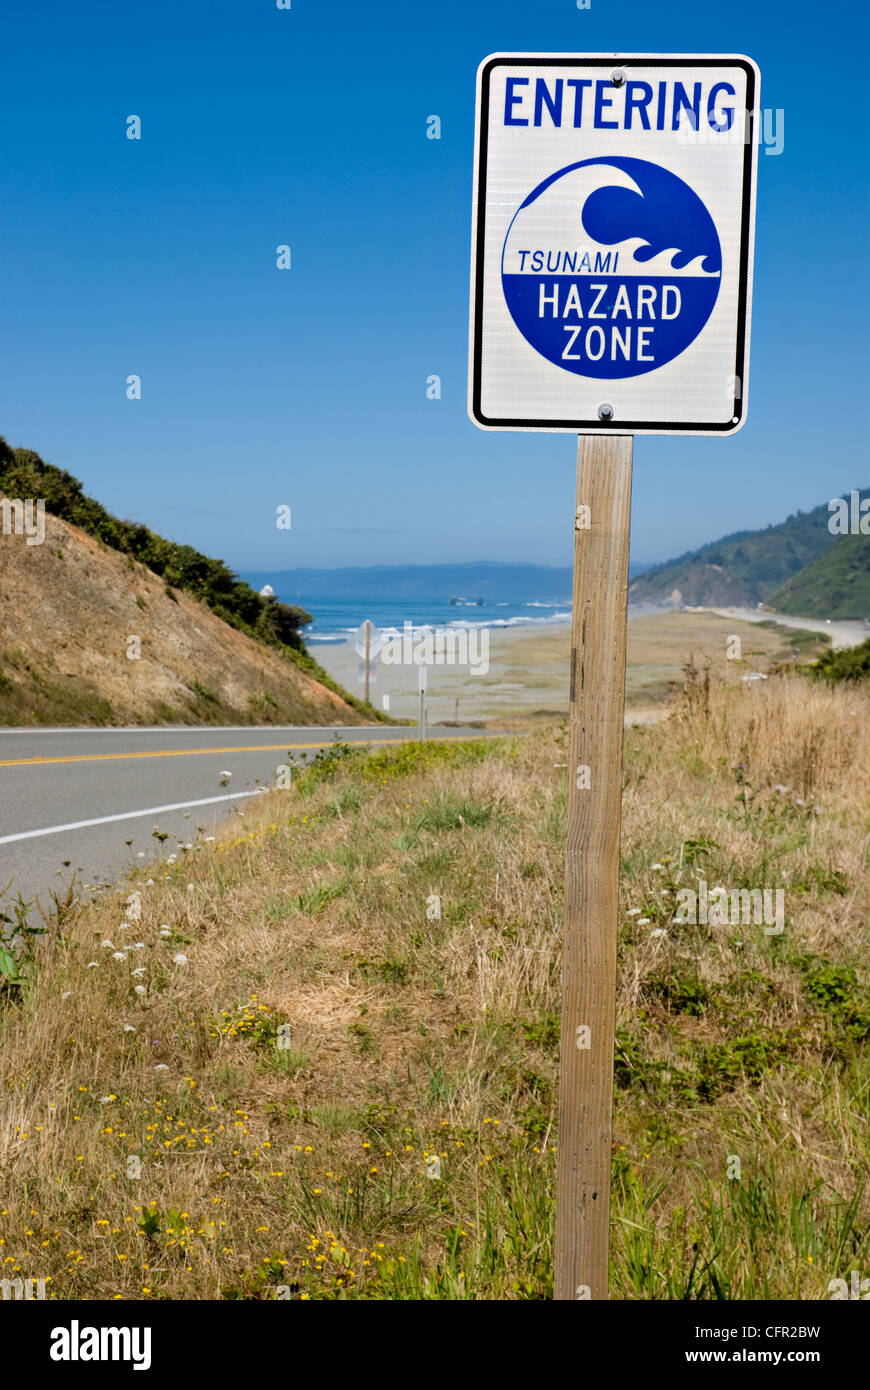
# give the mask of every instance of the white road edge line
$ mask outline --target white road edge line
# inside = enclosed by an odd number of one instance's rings
[[[261,788],[257,790],[177,803],[80,821],[52,827],[7,835],[0,838],[1,844],[104,824],[204,805],[249,797],[265,793],[267,789]]]

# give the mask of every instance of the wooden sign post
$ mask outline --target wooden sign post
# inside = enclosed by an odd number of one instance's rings
[[[468,401],[469,417],[483,430],[579,433],[573,610],[556,1241],[555,1298],[562,1300],[607,1298],[618,887],[632,448],[634,435],[731,435],[746,419],[760,89],[759,68],[746,54],[491,53],[478,67],[473,208]]]
[[[612,1103],[625,675],[632,446],[632,435],[579,436],[574,546],[566,866],[563,937],[561,1052],[557,1178],[555,1299],[607,1299],[608,1285]]]
[[[370,668],[371,632],[372,623],[367,618],[364,625],[365,627],[365,652],[364,656],[365,666],[365,672],[364,677],[365,685],[364,698],[367,705],[370,700]]]

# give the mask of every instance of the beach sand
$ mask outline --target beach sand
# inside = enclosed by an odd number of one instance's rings
[[[485,675],[446,665],[428,668],[426,706],[428,723],[473,723],[517,729],[566,716],[568,710],[570,625],[566,622],[491,629],[489,635],[489,670]],[[766,672],[776,661],[793,660],[795,633],[782,628],[773,629],[705,610],[629,616],[625,720],[638,723],[661,717],[684,680],[683,666],[691,659],[700,668],[709,662],[711,669],[734,681],[752,671]],[[374,661],[371,702],[383,709],[383,697],[388,695],[390,716],[416,722],[419,704],[417,667],[384,665]],[[350,643],[312,644],[312,656],[349,691],[362,695],[361,659]],[[727,640],[734,635],[741,639],[742,664],[726,657]],[[801,648],[801,661],[812,655],[810,649]]]

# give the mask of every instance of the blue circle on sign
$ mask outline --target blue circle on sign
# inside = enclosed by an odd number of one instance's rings
[[[536,352],[559,367],[584,377],[619,379],[642,375],[672,361],[694,341],[709,319],[719,293],[722,265],[721,248],[713,219],[699,196],[678,176],[651,162],[618,155],[581,160],[554,173],[530,192],[512,219],[502,251],[502,284],[506,303],[517,327]]]

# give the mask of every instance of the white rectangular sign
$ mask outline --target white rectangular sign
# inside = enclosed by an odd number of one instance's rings
[[[754,61],[742,56],[494,54],[478,70],[474,216],[472,248],[469,414],[480,428],[595,433],[733,433],[742,426],[746,410],[755,200],[759,74]]]

